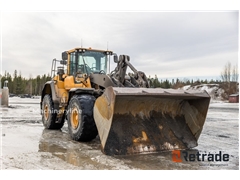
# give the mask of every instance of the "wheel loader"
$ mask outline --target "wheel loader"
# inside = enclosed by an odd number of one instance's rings
[[[120,55],[108,50],[100,50],[81,47],[62,52],[62,60],[53,59],[51,71],[52,80],[45,83],[41,96],[41,100],[40,104],[41,108],[42,120],[44,127],[48,129],[61,129],[67,120],[68,126],[68,131],[72,139],[78,141],[85,142],[93,140],[98,134],[100,139],[102,152],[107,155],[124,155],[144,153],[150,153],[169,150],[184,149],[192,148],[197,146],[197,142],[201,133],[206,117],[210,101],[210,97],[206,91],[188,90],[180,90],[156,88],[149,87],[149,83],[147,77],[144,72],[136,70],[134,66],[130,63],[130,57],[126,55]],[[111,58],[116,64],[115,68],[111,73],[109,67]],[[126,73],[128,67],[130,72]]]

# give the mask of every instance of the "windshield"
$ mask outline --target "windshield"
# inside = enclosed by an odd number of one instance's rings
[[[107,55],[102,52],[88,51],[84,51],[86,52],[72,53],[70,61],[70,74],[74,75],[74,73],[78,72],[90,74],[91,73],[98,73],[101,71],[107,72],[107,59],[108,61]]]
[[[79,53],[79,65],[84,64],[87,69],[85,69],[85,73],[96,72],[100,72],[102,69],[105,73],[107,69],[107,60],[106,55],[100,52],[87,51],[84,53]]]

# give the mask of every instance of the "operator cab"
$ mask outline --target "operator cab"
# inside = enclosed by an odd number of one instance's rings
[[[74,76],[77,74],[85,74],[89,76],[91,73],[98,74],[106,74],[107,70],[108,63],[109,57],[112,53],[111,51],[105,51],[89,49],[81,48],[76,48],[67,52],[63,52],[62,57],[66,59],[68,59],[68,75],[72,75]],[[69,58],[66,58],[68,54]]]

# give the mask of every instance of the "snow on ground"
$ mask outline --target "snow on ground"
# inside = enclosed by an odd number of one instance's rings
[[[40,114],[41,113],[40,108],[40,99],[25,98],[15,97],[10,97],[9,100],[9,107],[1,107],[0,113],[0,117],[1,121],[9,121],[9,120],[17,122],[30,122],[28,121],[34,122],[39,120]]]
[[[172,161],[172,156],[171,152],[166,152],[135,156],[117,157],[106,156],[101,151],[100,141],[99,137],[90,142],[86,143],[72,141],[69,135],[66,122],[62,130],[57,131],[44,129],[41,120],[39,100],[27,98],[9,98],[9,108],[5,107],[0,108],[0,116],[2,116],[0,124],[0,136],[1,134],[0,143],[1,145],[0,150],[3,154],[0,154],[0,169],[30,169],[34,170],[41,169],[51,170],[56,169],[61,170],[66,169],[91,170],[142,169],[152,170],[173,169],[208,169],[212,170],[227,169],[239,169],[239,114],[238,103],[211,103],[208,111],[207,118],[198,142],[198,146],[190,151],[192,152],[209,153],[215,154],[220,152],[230,154],[229,162],[216,162],[200,161],[176,163]]]
[[[211,102],[224,102],[224,101],[221,95],[222,93],[223,95],[224,91],[223,89],[219,87],[219,84],[200,84],[202,85],[190,86],[192,85],[187,85],[181,88],[178,89],[189,90],[196,90],[207,91],[207,92],[211,97]]]
[[[137,156],[115,157],[106,156],[101,152],[100,147],[101,147],[99,137],[90,142],[86,143],[72,141],[69,135],[66,122],[62,130],[57,131],[44,129],[41,121],[40,108],[40,99],[13,97],[9,98],[9,107],[0,107],[0,145],[0,169],[45,169],[49,170],[56,169],[60,170],[67,169],[86,169],[90,170],[109,169],[148,169],[153,170],[168,169],[206,169],[210,170],[229,169],[239,169],[239,103],[229,103],[218,98],[223,90],[219,88],[215,83],[211,85],[201,85],[193,87],[189,86],[185,86],[181,89],[188,90],[206,90],[212,98],[203,130],[200,136],[197,147],[192,150],[202,153],[211,153],[215,154],[220,151],[230,155],[229,162],[214,162],[200,161],[176,163],[172,161],[172,156],[171,152],[167,152],[144,155]]]
[[[40,103],[40,96],[37,96],[33,98],[22,98],[15,96],[14,97],[10,97],[9,100],[9,104],[13,103],[14,104],[21,102],[22,103],[32,104],[33,103]]]

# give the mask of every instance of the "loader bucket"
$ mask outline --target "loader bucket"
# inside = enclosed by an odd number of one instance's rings
[[[96,101],[94,107],[94,117],[101,143],[102,152],[108,155],[122,155],[142,153],[146,153],[162,151],[178,149],[189,149],[197,146],[197,141],[203,128],[207,113],[210,100],[210,97],[206,91],[188,91],[167,89],[155,88],[130,88],[108,87],[102,95]]]

